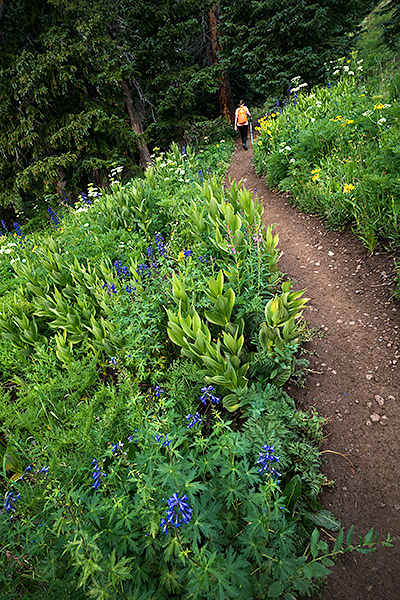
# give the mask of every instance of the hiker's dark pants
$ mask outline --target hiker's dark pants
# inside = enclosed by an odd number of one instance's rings
[[[246,146],[247,139],[248,133],[248,124],[244,124],[246,125],[239,125],[237,126],[241,136],[243,146]]]

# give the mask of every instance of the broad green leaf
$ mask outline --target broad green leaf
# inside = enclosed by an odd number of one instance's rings
[[[292,513],[297,501],[301,495],[302,487],[301,479],[299,475],[295,475],[288,483],[285,487],[283,494],[286,498],[286,505],[290,513]]]
[[[319,532],[317,528],[316,529],[315,527],[310,540],[310,547],[311,553],[313,558],[316,558],[318,554],[318,546],[319,536],[320,538]]]
[[[346,543],[347,547],[351,546],[353,535],[354,526],[352,525],[351,525],[347,534],[346,539]]]
[[[279,598],[283,592],[284,591],[284,587],[281,581],[275,581],[269,586],[268,591],[268,598]]]
[[[314,577],[321,578],[326,576],[332,572],[320,563],[316,561],[317,562],[312,562],[305,565],[304,570],[304,575],[310,579]]]
[[[340,521],[336,519],[336,518],[330,511],[326,510],[322,510],[316,513],[306,513],[308,518],[316,525],[320,527],[323,527],[332,531],[337,531],[340,529],[341,525]]]
[[[333,552],[338,552],[341,548],[343,544],[344,532],[343,528],[341,529],[340,530],[338,536],[335,541],[333,549]]]

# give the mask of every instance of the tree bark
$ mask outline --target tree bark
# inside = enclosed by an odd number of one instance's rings
[[[234,107],[229,76],[226,70],[224,69],[219,77],[218,100],[219,98],[220,112],[225,117],[231,125],[234,119]],[[210,35],[211,45],[214,64],[219,64],[222,47],[219,40],[218,23],[219,23],[218,12],[218,3],[215,3],[209,11],[208,15],[209,19]]]
[[[126,80],[122,80],[121,84],[125,99],[125,102],[130,121],[131,126],[137,135],[137,146],[139,153],[141,165],[145,169],[152,164],[152,162],[147,144],[144,139],[142,123],[142,118],[136,109],[130,86]]]

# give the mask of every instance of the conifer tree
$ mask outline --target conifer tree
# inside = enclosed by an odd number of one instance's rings
[[[291,78],[299,75],[306,81],[311,84],[321,81],[326,71],[326,64],[337,54],[343,53],[349,44],[362,19],[376,2],[372,0],[361,2],[354,0],[326,0],[322,2],[310,2],[306,0],[287,0],[283,3],[277,3],[273,0],[248,0],[245,5],[239,0],[220,0],[221,28],[226,54],[231,68],[241,69],[245,75],[249,89],[261,100],[265,100],[268,96],[284,94]]]

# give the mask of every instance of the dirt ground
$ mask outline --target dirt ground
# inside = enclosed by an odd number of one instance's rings
[[[312,327],[320,327],[324,335],[315,337],[308,345],[310,368],[305,388],[288,387],[288,391],[304,411],[313,405],[326,420],[326,436],[322,450],[326,458],[325,475],[335,481],[334,489],[326,488],[322,495],[322,504],[340,519],[346,530],[353,523],[355,530],[354,542],[372,526],[383,540],[388,532],[398,540],[393,549],[381,548],[371,555],[349,554],[338,561],[321,594],[322,600],[400,600],[400,499],[399,472],[400,358],[400,303],[391,299],[393,284],[393,260],[385,253],[377,251],[371,256],[351,232],[330,232],[318,218],[300,213],[290,205],[286,195],[271,192],[252,167],[252,149],[246,152],[237,142],[228,176],[244,183],[249,190],[256,190],[265,207],[264,214],[266,224],[275,224],[280,239],[279,246],[283,253],[280,263],[281,270],[289,275],[296,289],[306,289],[306,296],[310,298],[309,308],[303,313]]]

